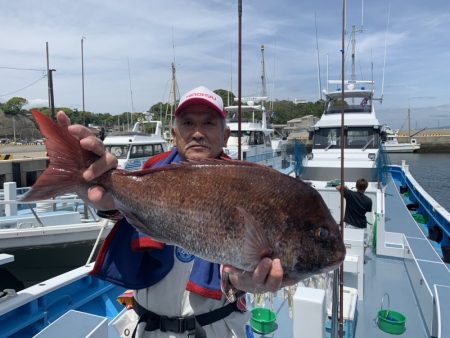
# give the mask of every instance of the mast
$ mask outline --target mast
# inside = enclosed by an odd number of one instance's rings
[[[83,121],[83,125],[86,125],[85,116],[85,95],[84,88],[85,90],[84,83],[84,40],[87,39],[83,36],[81,39],[81,59],[82,77],[82,107]]]
[[[410,141],[411,134],[410,119],[410,106],[408,106],[408,140],[410,143],[411,139]]]
[[[264,51],[265,48],[264,45],[261,45],[261,80],[262,88],[261,95],[262,97],[266,97],[267,96],[266,81],[265,70]]]
[[[262,84],[261,95],[262,99],[261,100],[262,120],[262,129],[266,129],[267,127],[267,118],[265,109],[264,104],[264,98],[267,97],[266,79],[265,72],[264,51],[264,45],[261,45],[261,86]]]
[[[170,118],[170,126],[172,126],[173,122],[173,115],[176,108],[176,89],[177,85],[176,82],[176,71],[175,64],[173,61],[171,65],[172,71],[171,89],[170,96],[170,100],[171,98],[170,105],[171,109]]]
[[[351,38],[352,52],[351,57],[352,61],[351,68],[351,80],[354,81],[355,81],[356,77],[355,72],[355,63],[356,45],[356,36],[355,38],[356,32],[356,28],[354,24],[352,27]]]
[[[130,128],[130,124],[132,129],[133,127],[133,117],[134,109],[133,96],[131,80],[131,76],[130,67],[129,58],[127,59],[128,65],[129,85],[130,90],[131,108],[130,119],[128,125],[128,130],[132,130]]]

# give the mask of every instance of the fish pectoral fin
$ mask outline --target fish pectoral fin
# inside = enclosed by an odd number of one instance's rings
[[[240,207],[236,207],[238,213],[245,227],[244,242],[243,253],[243,257],[245,261],[250,263],[255,269],[258,264],[262,258],[267,257],[271,257],[273,251],[267,239],[260,223],[248,212],[244,209]]]
[[[153,239],[161,241],[161,239],[157,238],[152,234],[149,233],[148,228],[150,227],[147,227],[140,221],[136,215],[131,212],[126,212],[122,211],[125,217],[129,224],[130,224],[140,232],[151,237]]]

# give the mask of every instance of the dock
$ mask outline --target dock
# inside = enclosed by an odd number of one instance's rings
[[[421,152],[425,153],[430,152],[450,152],[450,129],[449,128],[445,129],[426,129],[420,132],[416,130],[411,130],[411,137],[415,138],[421,145],[420,153]],[[399,131],[398,142],[400,143],[404,143],[409,141],[408,131]]]
[[[24,187],[31,186],[36,180],[39,175],[47,168],[48,162],[47,154],[44,145],[0,145],[0,186],[5,182],[16,182],[18,187]]]

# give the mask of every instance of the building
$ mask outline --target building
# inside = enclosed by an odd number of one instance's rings
[[[288,136],[288,140],[293,140],[298,139],[302,141],[306,144],[308,140],[309,136],[309,129],[316,124],[319,118],[312,115],[309,115],[297,118],[287,121],[287,126],[283,129]]]

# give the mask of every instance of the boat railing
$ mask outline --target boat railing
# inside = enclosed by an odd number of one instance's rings
[[[42,222],[42,218],[58,215],[66,220],[65,224],[70,221],[77,223],[97,222],[99,219],[94,210],[75,194],[67,194],[50,199],[33,202],[24,202],[20,201],[20,197],[30,189],[28,188],[16,188],[14,182],[9,182],[4,184],[4,189],[0,193],[0,215],[1,219],[0,224],[0,229],[9,229],[13,228],[17,229],[39,227],[44,227],[46,222]]]

